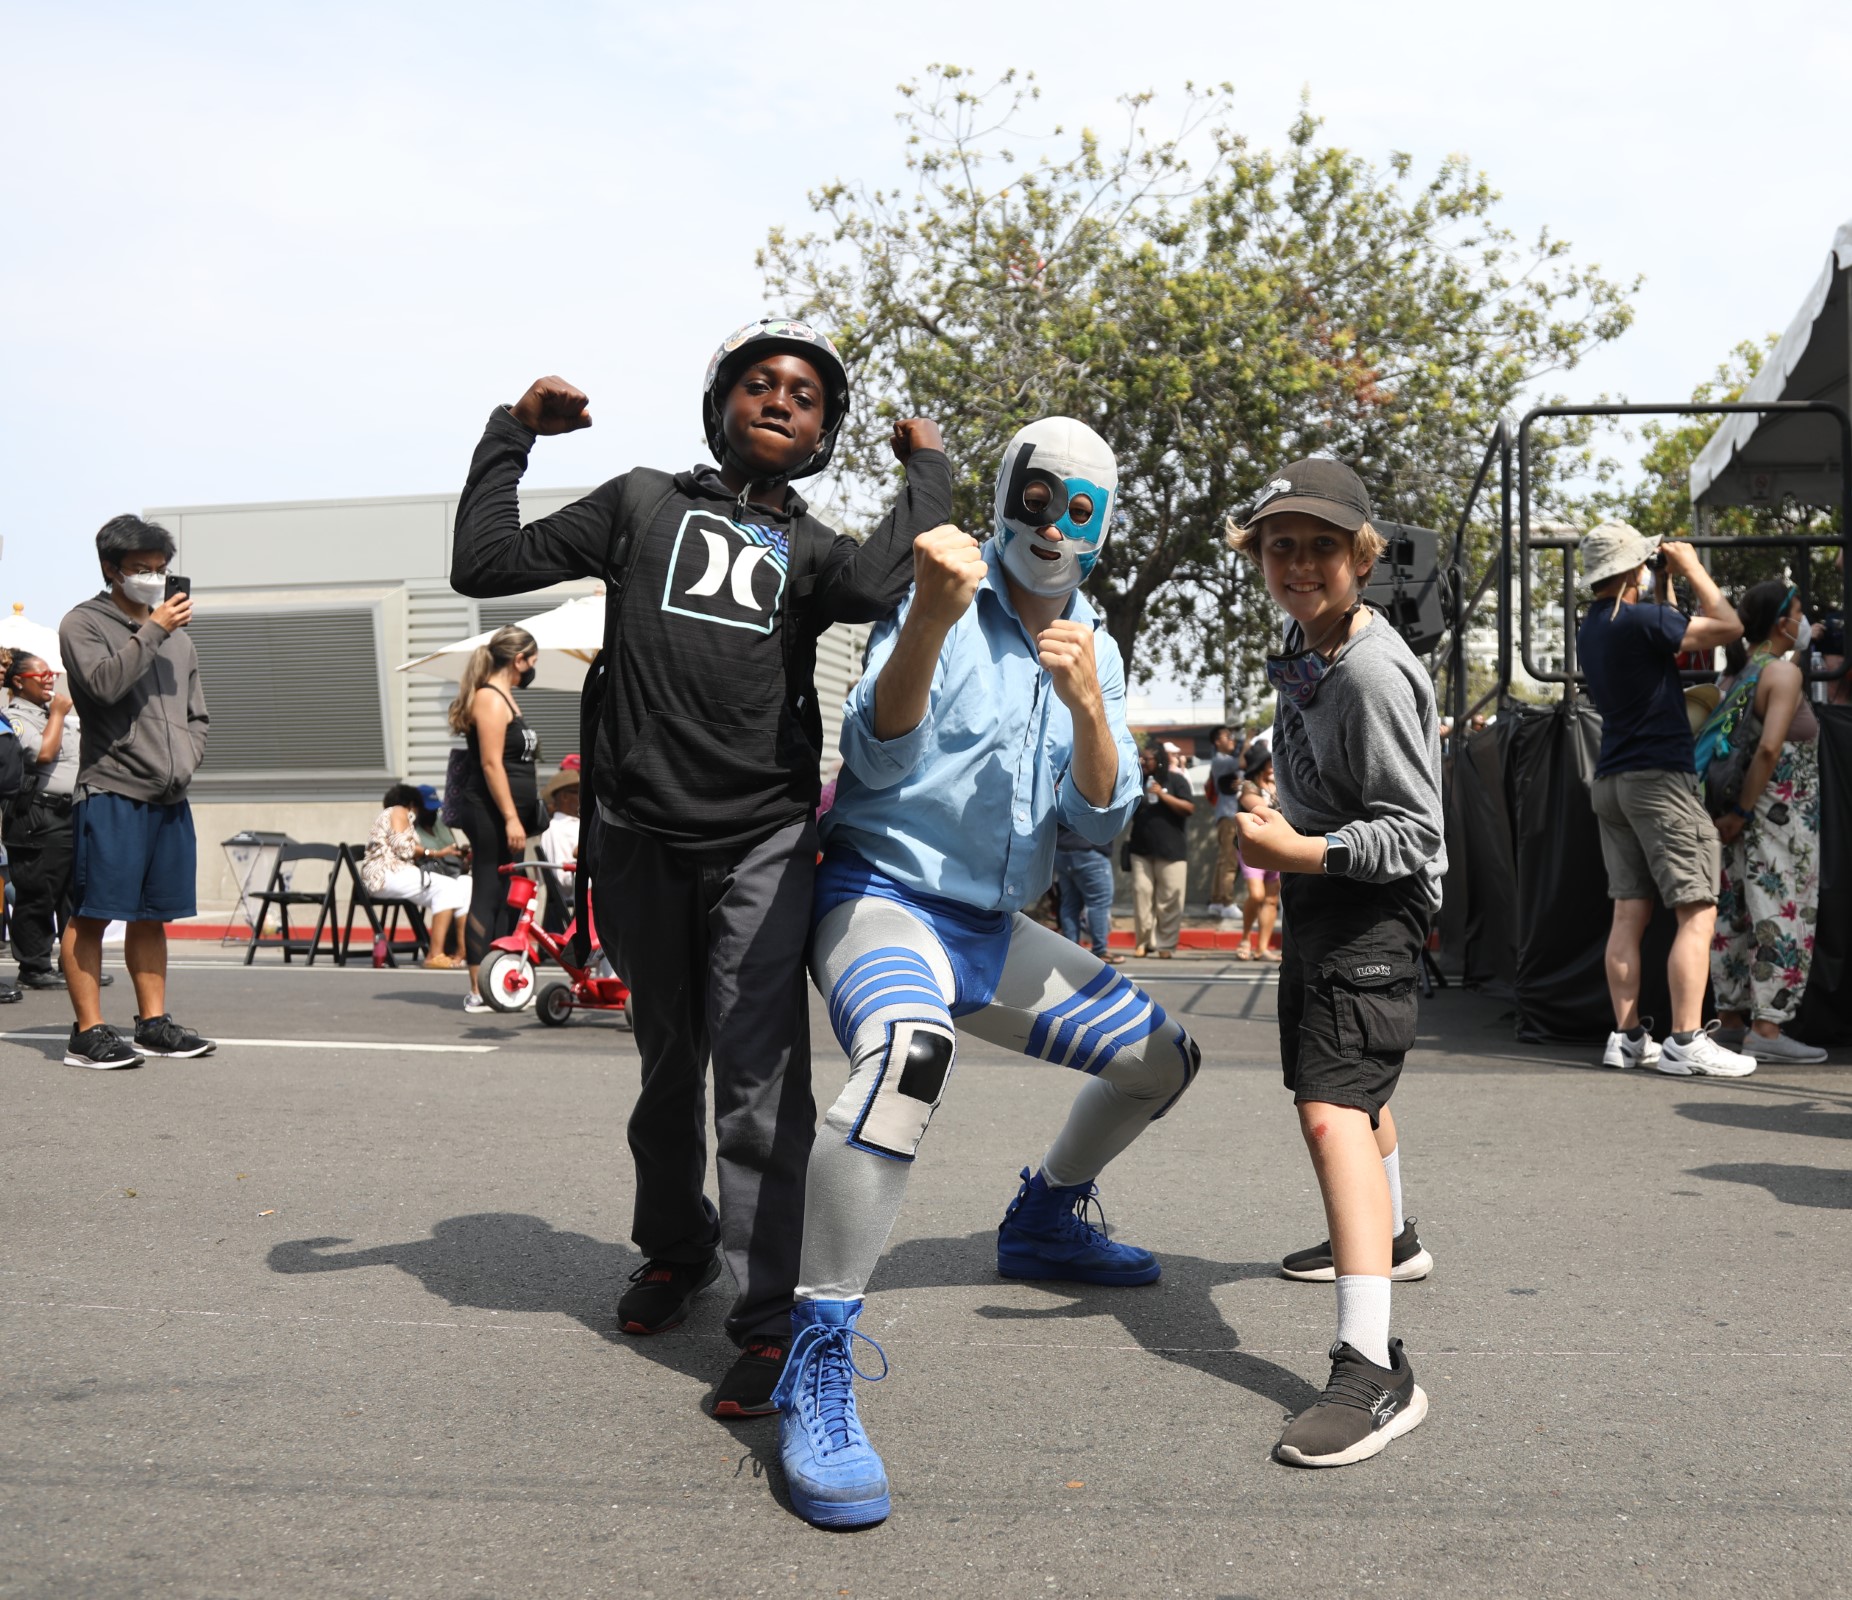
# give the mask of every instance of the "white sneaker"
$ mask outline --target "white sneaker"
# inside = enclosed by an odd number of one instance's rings
[[[492,1009],[486,1000],[480,994],[472,993],[465,995],[463,1002],[463,1010],[469,1014],[487,1013]]]
[[[1652,1037],[1652,1018],[1642,1019],[1643,1034],[1637,1042],[1629,1039],[1626,1033],[1616,1030],[1609,1035],[1602,1059],[1602,1067],[1621,1070],[1657,1066],[1661,1057],[1661,1047]]]
[[[1744,1077],[1756,1071],[1756,1061],[1747,1055],[1728,1050],[1717,1043],[1713,1036],[1719,1025],[1715,1020],[1685,1044],[1680,1045],[1674,1035],[1666,1038],[1657,1068],[1662,1074],[1680,1076]]]
[[[1744,1039],[1741,1053],[1758,1061],[1809,1064],[1824,1062],[1828,1053],[1823,1049],[1805,1044],[1781,1032],[1772,1038],[1758,1034],[1752,1028]]]
[[[1206,908],[1206,916],[1210,918],[1219,919],[1226,915],[1226,909],[1221,903],[1211,903]]]

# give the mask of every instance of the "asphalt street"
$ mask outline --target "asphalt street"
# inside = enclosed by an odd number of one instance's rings
[[[109,1073],[63,1067],[64,997],[37,993],[1,1012],[0,1597],[503,1596],[1843,1596],[1852,1566],[1847,1440],[1852,1434],[1852,1057],[1729,1083],[1599,1071],[1585,1048],[1518,1045],[1496,1002],[1450,990],[1431,1002],[1398,1097],[1406,1197],[1438,1269],[1395,1293],[1395,1322],[1432,1404],[1426,1424],[1362,1466],[1312,1473],[1269,1461],[1283,1418],[1314,1398],[1335,1320],[1332,1289],[1278,1278],[1278,1256],[1323,1236],[1322,1213],[1277,1068],[1272,973],[1221,959],[1131,965],[1202,1043],[1206,1066],[1190,1095],[1105,1175],[1102,1196],[1115,1231],[1161,1253],[1164,1278],[1144,1290],[1012,1284],[994,1273],[994,1229],[1023,1165],[1036,1162],[1076,1085],[1059,1071],[968,1041],[863,1319],[893,1365],[887,1381],[862,1387],[863,1414],[894,1485],[890,1522],[860,1535],[822,1534],[791,1516],[776,1462],[776,1421],[717,1424],[702,1403],[727,1361],[724,1276],[681,1330],[643,1341],[615,1332],[613,1301],[634,1265],[624,1121],[635,1092],[635,1048],[613,1021],[466,1017],[456,974],[238,965],[209,946],[175,946],[174,1013],[224,1041],[215,1057]],[[826,1105],[846,1072],[817,1007],[817,1095]]]

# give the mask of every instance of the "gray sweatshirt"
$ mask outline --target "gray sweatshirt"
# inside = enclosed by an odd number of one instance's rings
[[[171,634],[152,622],[135,623],[104,592],[72,609],[60,623],[59,639],[70,695],[82,721],[77,796],[100,792],[164,805],[181,799],[204,754],[209,721],[193,643],[184,630]]]
[[[1430,679],[1403,639],[1381,615],[1372,614],[1372,621],[1339,652],[1310,706],[1301,710],[1279,695],[1273,747],[1279,808],[1298,832],[1315,835],[1337,834],[1351,847],[1351,878],[1377,883],[1418,876],[1433,908],[1439,909],[1445,866],[1437,706]]]

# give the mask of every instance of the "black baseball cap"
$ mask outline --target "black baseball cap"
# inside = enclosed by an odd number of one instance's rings
[[[1361,479],[1346,464],[1328,457],[1316,456],[1292,463],[1274,474],[1264,486],[1246,520],[1250,527],[1261,518],[1289,512],[1307,513],[1353,534],[1373,518],[1371,504]]]

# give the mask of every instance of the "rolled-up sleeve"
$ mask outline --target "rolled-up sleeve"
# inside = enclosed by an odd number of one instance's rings
[[[1108,726],[1118,753],[1118,766],[1113,794],[1105,806],[1093,806],[1073,783],[1070,770],[1062,774],[1056,798],[1057,820],[1094,844],[1109,844],[1126,825],[1141,793],[1139,752],[1125,721],[1125,687],[1122,659],[1115,641],[1101,628],[1095,632],[1096,661]]]
[[[875,692],[881,668],[892,654],[906,607],[875,627],[865,654],[863,675],[844,703],[839,747],[845,764],[869,789],[887,789],[901,782],[918,768],[932,740],[943,675],[943,657],[936,671],[926,713],[914,728],[890,740],[882,741],[875,734]]]

